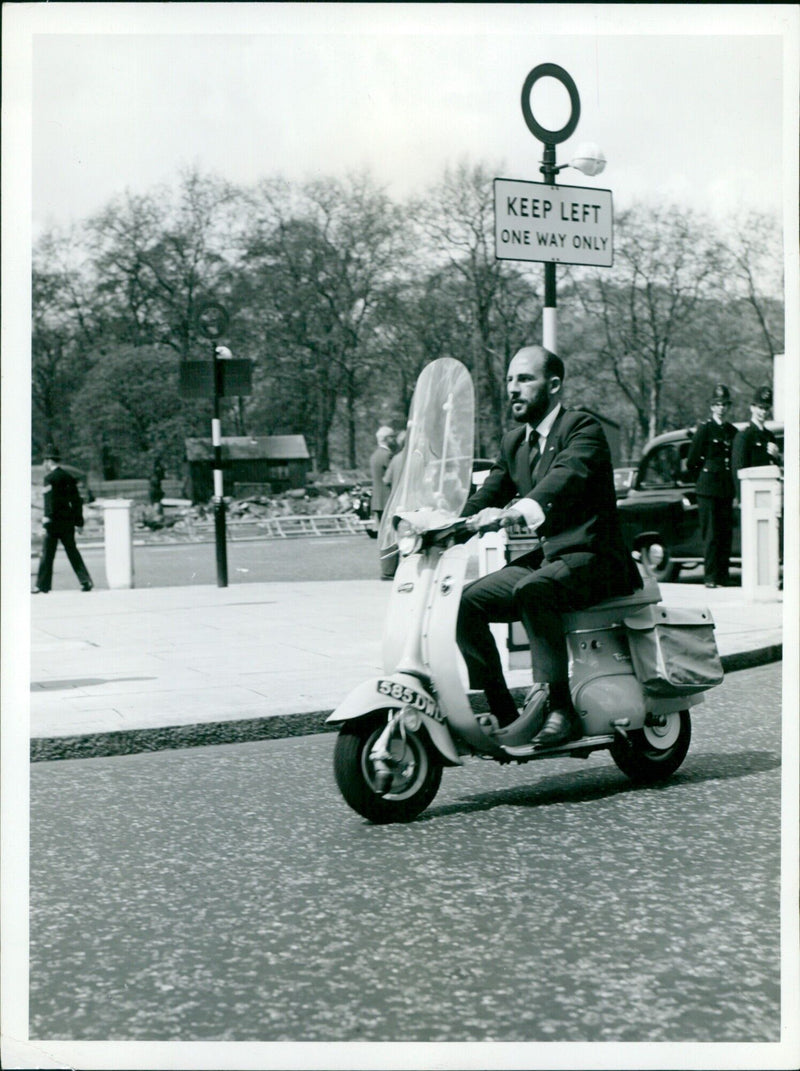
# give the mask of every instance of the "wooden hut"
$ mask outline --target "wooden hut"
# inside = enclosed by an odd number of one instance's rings
[[[311,462],[304,435],[281,435],[277,436],[237,437],[223,437],[221,443],[222,450],[224,494],[228,497],[244,498],[254,495],[277,493],[291,489],[305,487]],[[190,495],[193,502],[205,502],[213,497],[213,447],[211,439],[199,438],[186,438],[185,443]]]

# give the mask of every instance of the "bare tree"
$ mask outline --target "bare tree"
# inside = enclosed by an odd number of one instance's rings
[[[144,195],[127,194],[115,200],[89,222],[91,250],[97,276],[97,297],[111,333],[120,341],[136,345],[164,344],[172,348],[181,358],[188,358],[197,344],[196,313],[201,302],[209,298],[224,300],[229,286],[231,250],[233,246],[231,211],[238,196],[232,185],[192,170],[183,173],[176,199],[167,189]]]
[[[262,322],[289,347],[281,366],[289,378],[303,378],[306,396],[314,398],[313,432],[318,469],[325,471],[330,465],[330,437],[340,398],[343,403],[349,465],[356,466],[357,404],[375,371],[379,348],[377,313],[380,297],[403,257],[403,227],[400,212],[366,175],[355,175],[343,182],[327,179],[305,184],[298,192],[279,180],[260,184],[253,199],[254,217],[245,262],[261,289]]]
[[[732,381],[741,383],[749,395],[754,388],[771,379],[774,357],[784,349],[784,323],[782,238],[778,219],[766,213],[752,213],[731,227],[723,248],[723,280],[726,297],[723,310],[715,319],[709,342],[720,366],[730,368]]]
[[[71,231],[60,232],[50,231],[41,237],[33,249],[32,294],[32,364],[33,440],[36,451],[51,441],[57,441],[66,451],[73,448],[73,435],[69,420],[71,397],[79,388],[88,366],[87,352],[99,330],[92,307],[91,290],[85,267],[80,258],[76,234]]]
[[[573,299],[586,317],[584,329],[591,336],[595,353],[604,368],[610,369],[619,390],[634,409],[642,438],[649,438],[662,430],[669,393],[687,390],[677,373],[680,366],[690,365],[694,354],[696,367],[698,315],[705,301],[720,295],[722,247],[709,223],[680,207],[654,208],[638,205],[620,215],[616,222],[614,267],[577,273]]]
[[[479,449],[484,438],[497,442],[505,425],[506,405],[504,385],[507,362],[514,349],[529,339],[542,311],[533,287],[513,266],[494,257],[494,219],[492,175],[485,165],[470,166],[463,162],[454,169],[447,169],[443,181],[431,190],[425,198],[413,204],[412,209],[427,240],[429,257],[434,264],[447,264],[462,280],[461,308],[468,317],[471,333],[471,353],[460,355],[472,372],[478,398],[478,437]]]

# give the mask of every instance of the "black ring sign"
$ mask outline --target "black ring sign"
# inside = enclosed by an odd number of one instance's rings
[[[215,340],[223,335],[227,327],[229,320],[228,314],[224,306],[216,302],[210,301],[202,304],[197,312],[196,321],[200,331],[208,340]]]
[[[557,144],[569,138],[577,126],[580,116],[580,101],[578,91],[574,81],[567,71],[554,63],[542,63],[530,71],[523,85],[521,102],[524,119],[529,129],[537,139],[547,144]],[[566,88],[569,94],[572,111],[569,120],[560,130],[550,131],[537,123],[531,111],[530,98],[534,84],[543,77],[554,77]]]

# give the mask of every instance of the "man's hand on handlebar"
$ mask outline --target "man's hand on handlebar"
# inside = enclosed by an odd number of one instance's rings
[[[513,508],[502,509],[488,506],[476,514],[465,519],[466,527],[473,532],[480,532],[495,531],[501,528],[510,528],[527,529],[526,523],[521,513]]]

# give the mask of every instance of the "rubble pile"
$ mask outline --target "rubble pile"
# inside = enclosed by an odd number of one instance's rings
[[[368,483],[362,472],[329,472],[307,487],[272,495],[256,495],[243,498],[226,498],[226,521],[231,524],[284,517],[345,514],[354,510],[353,491]],[[214,521],[213,501],[202,504],[192,504],[187,500],[167,498],[160,507],[134,500],[130,511],[134,537],[157,541],[184,540],[199,536],[205,527]],[[101,499],[84,505],[84,529],[78,533],[78,542],[103,542],[103,508]],[[37,551],[41,544],[41,506],[33,508],[32,549]]]

